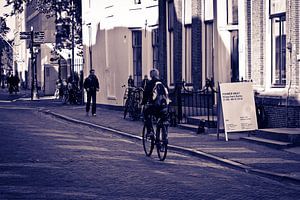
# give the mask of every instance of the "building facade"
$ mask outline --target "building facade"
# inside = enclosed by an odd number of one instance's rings
[[[288,94],[295,99],[299,99],[299,44],[299,15],[300,9],[298,0],[267,0],[261,1],[239,0],[159,0],[160,29],[159,33],[160,41],[160,63],[165,71],[165,77],[171,87],[174,82],[183,80],[187,83],[191,83],[196,87],[202,87],[206,78],[213,78],[215,83],[220,82],[253,81],[254,88],[262,94],[284,96]]]
[[[171,88],[178,82],[183,81],[195,89],[203,88],[206,78],[212,79],[216,88],[219,83],[243,81],[252,81],[254,89],[261,99],[273,99],[273,104],[284,106],[299,104],[300,96],[299,81],[300,65],[300,2],[295,0],[191,0],[159,0],[159,23],[160,53],[159,61],[165,78]],[[292,113],[292,117],[282,113],[289,113],[288,108],[278,108],[281,112],[284,119],[280,119],[268,111],[269,117],[275,121],[294,121],[295,126],[300,126],[299,109]],[[277,110],[272,108],[268,110]]]
[[[28,68],[28,61],[26,45],[26,41],[20,39],[20,32],[24,32],[26,30],[25,23],[25,12],[16,14],[15,19],[14,39],[14,49],[15,53],[14,60],[15,72],[17,72],[19,76],[21,85],[25,88],[28,88]]]
[[[34,58],[31,58],[30,47],[30,40],[27,40],[27,56],[28,74],[29,88],[33,87],[32,86],[32,73],[33,67],[31,64],[31,59],[35,59],[36,66],[37,72],[36,70],[37,78],[37,84],[40,94],[42,93],[46,95],[53,95],[55,90],[55,82],[58,76],[58,66],[52,65],[50,60],[51,56],[51,52],[53,49],[53,43],[55,43],[55,27],[54,18],[47,18],[46,15],[36,10],[35,5],[30,4],[26,5],[25,14],[25,27],[26,32],[30,32],[32,27],[33,32],[44,32],[45,36],[44,37],[44,41],[40,43],[36,43],[34,47]]]
[[[123,97],[125,89],[124,85],[127,86],[127,80],[130,74],[134,77],[135,86],[141,86],[142,78],[149,73],[150,69],[158,67],[158,0],[146,0],[142,1],[136,0],[83,0],[82,5],[83,37],[84,55],[85,60],[84,67],[84,77],[88,76],[90,69],[95,69],[96,73],[100,82],[100,91],[97,98],[97,103],[106,105],[119,106],[123,106]]]

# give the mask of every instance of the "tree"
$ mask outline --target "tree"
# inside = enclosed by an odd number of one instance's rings
[[[24,5],[30,5],[39,12],[44,14],[48,18],[55,17],[56,29],[56,45],[55,49],[60,49],[64,48],[71,49],[72,47],[72,40],[74,39],[75,44],[81,49],[82,43],[82,37],[81,14],[81,0],[6,0],[6,6],[12,6],[12,9],[9,15],[15,15],[24,11]],[[73,36],[71,33],[71,29],[74,25],[74,29],[75,34]]]
[[[7,27],[5,18],[4,17],[0,17],[0,50],[0,76],[2,87],[4,86],[3,82],[4,74],[4,64],[2,59],[3,57],[4,52],[7,51],[8,54],[10,52],[9,49],[10,48],[7,43],[10,42],[5,40],[4,39],[6,34],[9,32],[10,28],[8,27]],[[10,58],[9,56],[8,58]]]

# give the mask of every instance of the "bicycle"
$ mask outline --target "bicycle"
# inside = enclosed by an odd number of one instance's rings
[[[167,120],[163,120],[161,117],[157,118],[156,127],[156,131],[153,130],[154,134],[149,134],[145,125],[144,124],[142,136],[143,148],[146,155],[146,156],[150,157],[152,154],[154,148],[154,144],[156,147],[158,156],[160,161],[164,161],[167,155],[168,145],[168,128],[169,124]]]
[[[134,120],[138,120],[141,115],[141,109],[140,102],[141,104],[143,89],[141,88],[133,87],[130,87],[126,88],[123,99],[124,111],[124,120],[126,117],[128,112],[130,118],[131,118]],[[125,85],[121,86],[124,87],[125,87]]]

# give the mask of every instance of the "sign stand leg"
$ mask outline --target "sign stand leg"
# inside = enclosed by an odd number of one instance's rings
[[[224,135],[225,133],[225,140],[228,141],[228,135],[226,129]]]

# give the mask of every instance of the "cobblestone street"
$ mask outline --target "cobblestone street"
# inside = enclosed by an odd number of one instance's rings
[[[300,194],[300,190],[298,186],[291,184],[283,183],[266,178],[228,168],[206,160],[172,151],[168,153],[167,159],[163,162],[158,161],[156,154],[149,158],[145,156],[140,141],[125,138],[110,132],[92,128],[80,124],[76,124],[47,115],[37,109],[37,102],[20,102],[16,103],[1,103],[0,114],[1,119],[0,124],[1,129],[0,150],[0,199],[297,199]],[[61,105],[51,103],[50,110],[55,108],[62,110]],[[46,109],[46,104],[40,105],[40,109]],[[88,118],[88,120],[97,120],[100,116],[96,118]],[[79,109],[68,107],[74,111]]]

